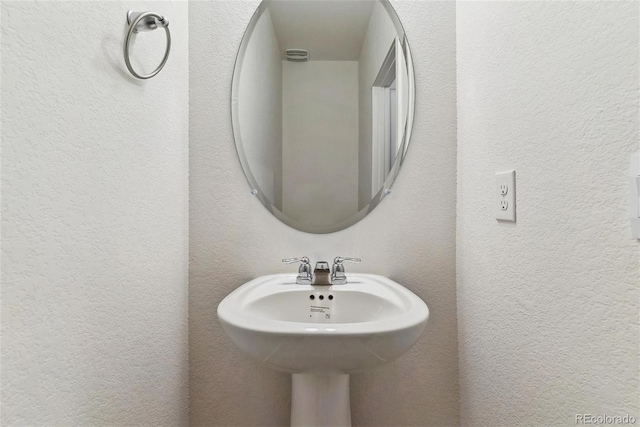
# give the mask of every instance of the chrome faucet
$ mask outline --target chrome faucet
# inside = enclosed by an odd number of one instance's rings
[[[345,269],[343,263],[344,261],[355,263],[361,263],[361,258],[335,257],[334,262],[331,273],[331,284],[336,285],[341,285],[347,283],[347,279],[345,273]]]
[[[317,262],[312,275],[309,257],[304,256],[297,258],[282,259],[282,263],[300,263],[296,279],[296,283],[302,285],[315,285],[319,286],[342,285],[347,283],[347,279],[345,273],[344,262],[361,263],[361,258],[336,257],[330,271],[328,262],[324,261]]]
[[[298,270],[298,274],[296,278],[296,284],[305,285],[312,284],[312,276],[309,257],[304,256],[302,257],[296,258],[282,259],[282,262],[288,264],[292,263],[301,262]]]

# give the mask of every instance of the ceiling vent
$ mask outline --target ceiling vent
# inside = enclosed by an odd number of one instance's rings
[[[309,60],[309,51],[305,49],[287,49],[285,52],[286,58],[288,61],[297,62],[305,62]]]

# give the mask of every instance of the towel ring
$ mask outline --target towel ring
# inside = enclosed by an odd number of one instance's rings
[[[124,44],[124,56],[126,67],[133,76],[139,79],[148,79],[159,73],[167,62],[169,56],[171,45],[171,35],[168,27],[169,23],[168,19],[154,12],[136,12],[129,10],[127,14],[127,21],[129,25],[129,29]],[[165,28],[167,43],[165,53],[161,62],[157,68],[149,74],[143,75],[138,74],[133,68],[130,62],[130,43],[132,34],[142,32],[156,30],[159,26]]]

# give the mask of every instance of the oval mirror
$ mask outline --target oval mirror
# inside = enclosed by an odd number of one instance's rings
[[[408,43],[397,15],[387,0],[273,0],[262,2],[248,25],[237,56],[233,77],[231,106],[234,137],[241,164],[254,194],[281,221],[299,230],[311,233],[335,232],[356,223],[375,207],[390,190],[406,152],[412,125],[414,92],[413,68]]]

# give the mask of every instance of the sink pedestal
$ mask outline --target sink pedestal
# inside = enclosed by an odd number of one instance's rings
[[[320,427],[329,426],[351,426],[349,380],[349,374],[319,374],[304,373],[300,374],[292,374],[292,394],[291,427],[306,426],[316,426]]]

